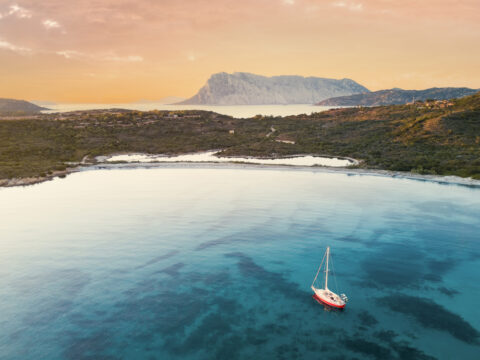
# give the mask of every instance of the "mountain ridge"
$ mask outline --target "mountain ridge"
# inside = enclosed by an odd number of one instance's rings
[[[428,99],[437,100],[447,100],[475,94],[479,90],[462,87],[445,87],[441,88],[435,87],[422,90],[407,90],[395,88],[364,93],[354,94],[346,96],[334,97],[316,103],[316,105],[323,106],[376,106],[397,105],[406,104],[415,101],[424,101]]]
[[[223,71],[210,76],[205,85],[192,97],[176,104],[215,105],[254,105],[287,104],[311,104],[335,96],[348,95],[361,92],[369,92],[367,88],[350,79],[334,79],[315,77],[305,77],[297,75],[283,75],[270,77],[244,72],[237,72],[230,74]]]

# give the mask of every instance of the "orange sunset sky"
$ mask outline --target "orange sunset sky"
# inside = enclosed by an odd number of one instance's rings
[[[212,73],[242,71],[271,76],[286,74],[352,79],[372,90],[399,87],[407,89],[419,89],[436,86],[462,86],[480,88],[480,0],[354,0],[135,0],[0,0],[0,97],[65,102],[124,102],[146,99],[154,100],[167,96],[192,96],[205,82]]]

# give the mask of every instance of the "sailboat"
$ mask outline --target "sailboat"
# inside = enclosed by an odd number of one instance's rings
[[[329,261],[330,255],[330,247],[328,246],[325,253],[312,284],[311,287],[314,293],[313,298],[319,302],[334,308],[342,309],[345,307],[348,300],[347,296],[344,294],[338,295],[330,290],[328,287]],[[325,260],[325,280],[323,288],[319,288],[315,287],[318,276],[323,264]]]

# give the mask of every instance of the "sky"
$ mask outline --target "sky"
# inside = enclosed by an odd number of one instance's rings
[[[0,97],[61,102],[84,102],[103,103],[128,102],[142,99],[155,100],[167,96],[191,97],[216,72],[250,72],[263,75],[296,75],[335,78],[350,78],[372,90],[391,88],[420,89],[437,86],[461,86],[480,88],[480,0],[183,0],[0,0]]]

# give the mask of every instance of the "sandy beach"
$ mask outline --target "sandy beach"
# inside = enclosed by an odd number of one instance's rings
[[[349,175],[390,177],[395,178],[432,182],[449,185],[457,185],[475,187],[480,187],[480,180],[455,176],[428,175],[424,175],[408,172],[403,172],[375,169],[363,169],[338,166],[301,165],[266,163],[257,163],[239,162],[237,158],[232,161],[220,161],[214,162],[202,161],[198,162],[192,161],[175,161],[161,162],[147,161],[141,162],[127,161],[119,162],[126,156],[133,156],[138,157],[138,154],[118,154],[107,158],[116,159],[110,162],[106,161],[107,157],[101,157],[97,163],[84,163],[73,166],[62,171],[57,171],[44,177],[36,177],[5,179],[0,179],[0,187],[26,186],[40,183],[54,179],[58,177],[64,177],[72,173],[83,171],[92,171],[100,169],[117,169],[122,168],[133,169],[138,168],[142,169],[155,168],[214,168],[237,169],[251,168],[261,170],[278,170],[301,171],[332,173],[341,173]],[[354,159],[349,159],[358,164],[359,162]],[[308,159],[316,157],[309,155]],[[259,160],[269,160],[267,159],[256,159]],[[177,157],[170,157],[173,159]]]

